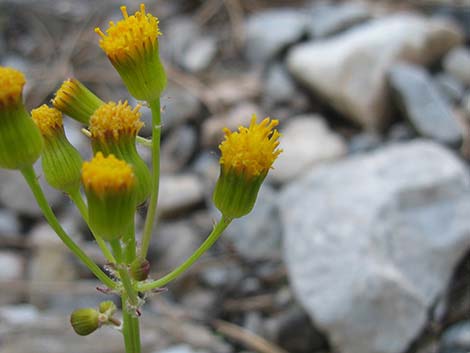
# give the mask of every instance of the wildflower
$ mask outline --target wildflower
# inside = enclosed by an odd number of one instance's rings
[[[62,120],[62,113],[55,108],[51,108],[44,104],[31,112],[32,118],[38,127],[44,140],[44,148],[42,152],[42,162],[43,170],[46,180],[53,187],[68,194],[79,191],[80,186],[80,179],[82,159],[79,153],[70,143],[67,139],[64,130]]]
[[[129,16],[125,6],[120,7],[124,19],[115,23],[111,21],[105,35],[105,33],[96,27],[95,32],[100,35],[101,39],[99,43],[113,65],[120,75],[127,87],[129,91],[136,99],[150,101],[158,99],[166,84],[166,75],[159,57],[159,45],[158,38],[161,34],[158,19],[145,11],[145,4],[140,4],[140,10],[133,15]]]
[[[73,77],[64,82],[55,94],[55,96],[52,100],[53,106],[61,112],[82,123],[88,124],[90,117],[96,109],[105,103],[79,81]]]
[[[143,125],[140,119],[139,105],[132,109],[126,101],[117,103],[111,102],[104,104],[96,110],[90,119],[90,129],[92,146],[94,153],[101,152],[105,155],[112,154],[132,165],[136,177],[137,199],[138,204],[143,203],[147,198],[150,193],[151,185],[151,178],[149,169],[136,150],[136,135]]]
[[[77,334],[82,336],[86,336],[92,333],[97,330],[100,326],[100,318],[99,320],[100,313],[96,310],[92,308],[82,308],[74,311],[71,315],[70,322],[74,330]]]
[[[90,162],[84,162],[82,169],[82,182],[84,186],[88,202],[89,222],[91,227],[96,234],[108,241],[118,239],[126,232],[133,223],[133,219],[136,205],[135,196],[135,177],[131,166],[125,162],[118,159],[112,154],[106,157],[99,151]]]
[[[220,175],[216,185],[213,197],[216,206],[227,218],[239,218],[249,213],[254,205],[261,185],[275,160],[282,151],[278,147],[279,143],[278,139],[280,135],[274,128],[278,125],[278,121],[265,118],[260,124],[256,124],[256,117],[254,114],[249,127],[240,127],[237,133],[224,128],[225,140],[218,146],[221,152],[220,165]]]
[[[22,100],[22,95],[23,87],[26,81],[24,75],[20,72],[14,69],[6,67],[0,67],[0,167],[10,169],[22,169],[32,165],[39,158],[43,145],[41,134],[24,107]]]

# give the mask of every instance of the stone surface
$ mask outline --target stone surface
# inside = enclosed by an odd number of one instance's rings
[[[434,84],[430,75],[422,68],[414,65],[404,64],[398,64],[393,66],[389,73],[389,81],[391,86],[397,103],[402,112],[420,135],[431,138],[444,143],[456,144],[462,139],[462,130],[451,108],[446,100],[440,93]]]
[[[284,151],[274,163],[274,167],[269,176],[270,180],[277,183],[286,183],[298,177],[313,166],[323,162],[337,159],[346,154],[347,148],[345,143],[341,137],[330,130],[321,116],[315,115],[306,115],[291,118],[281,129],[282,135],[280,139],[281,143],[281,147]]]
[[[11,286],[9,282],[13,282],[21,281],[24,277],[24,265],[25,265],[23,257],[16,253],[12,251],[8,250],[0,250],[0,287],[2,288],[0,298],[0,305],[5,305],[9,304],[16,303],[22,298],[18,296],[18,293],[14,289],[15,286]]]
[[[393,63],[403,59],[422,64],[428,64],[438,59],[454,46],[462,42],[462,34],[454,26],[440,20],[429,19],[415,15],[394,15],[366,23],[328,40],[308,42],[294,47],[288,52],[287,62],[290,72],[314,93],[320,95],[332,106],[346,117],[370,129],[385,127],[389,120],[390,105],[386,87],[386,73]]]
[[[0,238],[14,238],[20,235],[21,226],[19,221],[15,213],[8,209],[0,209]]]
[[[174,127],[185,123],[196,118],[201,110],[201,104],[197,98],[185,89],[174,85],[169,85],[162,95],[161,103],[162,109],[162,128],[164,132]]]
[[[336,350],[343,353],[402,353],[423,328],[430,308],[436,299],[445,289],[455,267],[470,246],[470,219],[469,177],[467,169],[450,151],[431,141],[418,141],[390,146],[369,154],[317,168],[300,180],[282,191],[279,202],[284,235],[284,253],[292,285],[297,296],[320,330],[326,333]]]
[[[170,131],[161,144],[161,173],[173,173],[183,168],[184,166],[196,152],[198,140],[197,131],[193,126],[187,125],[183,125]]]
[[[162,175],[160,179],[160,187],[158,209],[162,216],[171,216],[188,210],[204,201],[204,189],[203,184],[199,178],[195,175],[190,173],[184,173],[186,174]]]
[[[460,81],[467,86],[470,86],[470,49],[463,47],[458,47],[449,52],[445,57],[443,63],[444,68],[448,73],[452,75]]]
[[[440,73],[434,77],[434,81],[436,86],[444,97],[451,103],[458,104],[461,100],[464,95],[465,91],[463,84],[451,75],[444,73]]]
[[[310,35],[314,38],[324,38],[345,30],[370,18],[371,15],[369,9],[365,4],[357,3],[331,4],[325,3],[321,3],[313,7],[311,16],[307,28]]]
[[[266,74],[265,81],[264,99],[268,105],[271,105],[283,103],[287,103],[295,99],[295,95],[298,93],[296,87],[294,80],[286,69],[284,65],[278,63],[269,67],[269,68]]]
[[[281,247],[281,226],[275,205],[278,196],[277,192],[267,185],[263,185],[260,191],[254,208],[250,214],[240,219],[235,220],[225,232],[226,239],[230,239],[240,256],[251,260],[267,258],[271,258],[279,255]]]
[[[217,41],[215,37],[209,36],[204,36],[199,38],[198,38],[190,44],[186,51],[182,59],[182,63],[185,69],[191,72],[198,72],[207,69],[215,57],[217,53]]]
[[[447,329],[445,331],[441,337],[440,346],[440,353],[461,353],[468,352],[470,349],[470,321],[462,321],[451,326]]]
[[[175,345],[162,350],[152,352],[155,353],[203,353],[203,352],[199,350],[197,351],[192,349],[191,346],[184,344],[180,344],[182,345]]]
[[[305,32],[307,18],[304,12],[294,9],[275,9],[257,13],[248,18],[246,25],[246,57],[253,63],[262,63],[276,55],[283,49],[299,40]]]

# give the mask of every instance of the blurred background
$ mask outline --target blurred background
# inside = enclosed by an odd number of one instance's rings
[[[252,113],[279,119],[284,151],[261,191],[254,211],[244,219],[235,221],[216,246],[185,275],[168,286],[168,292],[149,297],[143,311],[142,338],[144,352],[153,353],[464,353],[470,351],[470,206],[468,159],[470,155],[470,2],[466,0],[363,1],[239,0],[163,0],[146,2],[148,11],[160,17],[162,34],[160,46],[170,82],[162,98],[163,114],[162,172],[159,221],[151,247],[152,278],[160,276],[189,256],[208,234],[218,214],[211,204],[211,193],[218,174],[218,145],[224,125],[232,129],[249,122]],[[112,353],[123,352],[121,335],[106,326],[87,338],[76,336],[68,323],[70,311],[83,306],[93,306],[110,297],[96,291],[96,280],[65,248],[44,221],[20,174],[1,170],[0,175],[0,353]],[[108,0],[0,0],[0,64],[22,70],[27,75],[26,102],[29,110],[49,100],[65,78],[75,76],[105,100],[130,99],[118,76],[99,47],[94,28],[120,18],[119,2]],[[105,263],[74,206],[59,193],[44,185],[50,202],[66,229],[98,263]],[[68,118],[65,123],[68,137],[87,159],[92,152],[76,124]],[[150,112],[143,107],[144,135],[150,135]],[[138,9],[138,1],[122,1],[132,13]],[[138,217],[138,229],[142,229],[144,209]],[[149,160],[149,152],[141,148],[141,153]]]

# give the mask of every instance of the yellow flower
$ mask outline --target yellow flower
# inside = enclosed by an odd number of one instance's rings
[[[39,158],[43,145],[42,137],[37,127],[31,119],[22,102],[22,93],[23,87],[26,81],[24,75],[20,72],[14,69],[0,66],[0,167],[11,169],[22,169],[30,166]]]
[[[79,153],[70,143],[67,139],[64,131],[61,112],[44,104],[31,112],[32,118],[38,127],[44,139],[44,148],[42,152],[42,164],[44,175],[48,183],[53,187],[66,193],[78,192],[80,185],[80,178],[82,159]]]
[[[88,201],[89,221],[91,227],[96,234],[106,240],[110,240],[119,239],[129,228],[133,223],[134,214],[136,206],[135,195],[135,177],[132,167],[124,161],[117,159],[113,154],[106,157],[99,151],[90,162],[84,162],[82,169],[82,181]]]
[[[117,103],[111,102],[104,104],[97,109],[90,119],[91,142],[94,153],[101,152],[105,155],[112,154],[133,166],[136,177],[137,191],[137,201],[140,205],[148,198],[151,188],[151,175],[147,166],[138,153],[136,147],[136,135],[143,125],[140,119],[141,114],[139,111],[141,105],[137,105],[133,110],[126,101]]]
[[[61,112],[82,123],[88,124],[90,117],[97,108],[101,106],[104,102],[79,81],[73,77],[63,82],[63,83],[56,93],[52,101],[53,106]]]
[[[233,219],[241,217],[249,213],[254,206],[260,188],[274,162],[282,150],[278,148],[279,144],[278,139],[280,135],[274,128],[278,125],[278,121],[265,118],[260,124],[256,124],[256,118],[254,114],[249,127],[240,127],[236,133],[224,128],[225,140],[218,146],[221,152],[220,165],[220,175],[214,191],[213,198],[215,204],[225,217]]]
[[[106,34],[100,29],[96,27],[95,32],[100,35],[101,39],[99,43],[111,62],[118,72],[132,95],[137,99],[150,101],[158,98],[166,85],[166,76],[159,57],[159,47],[158,38],[161,34],[158,19],[145,11],[145,4],[140,4],[140,10],[133,15],[129,16],[125,6],[120,7],[124,18],[116,23],[110,21]]]

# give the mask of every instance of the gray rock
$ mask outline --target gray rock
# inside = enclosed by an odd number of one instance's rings
[[[451,103],[455,104],[460,102],[465,93],[465,89],[462,83],[449,74],[444,73],[440,73],[434,77],[434,81],[436,86],[444,97]]]
[[[169,216],[188,210],[204,201],[204,186],[201,180],[196,175],[189,173],[184,173],[186,174],[161,175],[160,182],[160,188],[158,205],[158,209],[162,216]]]
[[[300,180],[284,189],[279,200],[284,238],[284,255],[294,292],[319,329],[327,334],[333,346],[342,353],[398,353],[404,351],[425,325],[428,311],[436,299],[445,289],[455,267],[470,246],[470,225],[469,177],[467,168],[446,149],[432,142],[419,141],[393,145],[369,154],[317,168]]]
[[[392,126],[389,130],[388,135],[388,141],[386,142],[400,142],[408,140],[410,140],[415,137],[416,137],[416,133],[413,129],[408,123],[404,122],[405,123],[397,123],[393,125]]]
[[[352,154],[361,153],[373,150],[379,147],[383,143],[383,139],[380,135],[376,133],[372,133],[364,132],[365,133],[360,133],[352,137],[348,145],[348,152]]]
[[[201,104],[199,100],[189,92],[183,88],[172,85],[169,85],[163,94],[161,101],[162,111],[162,128],[164,132],[176,126],[194,119],[198,116],[201,108]]]
[[[246,55],[252,64],[262,63],[280,53],[280,51],[299,40],[305,32],[307,18],[305,12],[295,9],[274,9],[254,14],[248,18],[246,25]]]
[[[366,23],[344,33],[323,41],[314,41],[296,46],[289,51],[287,59],[288,68],[293,75],[315,94],[319,95],[346,117],[370,129],[382,128],[389,122],[391,109],[386,84],[386,72],[395,62],[403,59],[424,64],[433,62],[462,41],[462,35],[457,28],[446,22],[429,19],[415,15],[395,15]]]
[[[6,323],[9,325],[24,325],[36,322],[40,318],[40,314],[37,308],[30,304],[20,304],[18,305],[6,306],[0,307],[0,317],[1,321]]]
[[[193,350],[194,349],[190,346],[185,344],[180,344],[182,345],[175,345],[167,348],[163,350],[156,351],[153,353],[203,353],[202,351],[198,350],[199,351]]]
[[[189,125],[182,125],[169,132],[168,136],[166,136],[161,146],[161,171],[164,173],[172,173],[181,169],[190,159],[195,153],[197,146],[198,138],[196,129]]]
[[[319,5],[315,5],[312,10],[312,14],[308,26],[308,33],[314,38],[324,38],[343,31],[363,22],[371,17],[370,10],[365,4],[357,3],[331,4],[324,3]]]
[[[454,49],[447,54],[444,59],[443,65],[445,70],[467,86],[470,86],[470,49],[463,47],[459,47]]]
[[[245,217],[235,220],[225,232],[226,239],[230,239],[234,246],[241,256],[251,260],[260,259],[272,258],[280,254],[281,242],[281,226],[275,205],[278,195],[269,185],[263,185],[259,193],[256,204],[252,212]]]
[[[241,268],[234,263],[224,262],[224,264],[210,267],[206,268],[201,271],[201,278],[205,284],[213,288],[217,288],[232,289],[239,288],[240,284],[245,277],[243,272]]]
[[[449,327],[449,328],[445,330],[441,337],[440,346],[440,350],[442,353],[467,352],[470,350],[470,321],[463,321]]]
[[[284,66],[284,65],[278,63],[270,66],[266,74],[265,82],[264,99],[268,105],[273,105],[277,104],[288,103],[293,100],[298,92],[294,81]]]
[[[209,36],[205,36],[198,38],[192,42],[185,52],[182,62],[183,67],[187,70],[194,73],[199,72],[208,68],[211,63],[214,59],[217,53],[217,41],[215,37]]]
[[[16,214],[8,209],[0,209],[0,238],[14,238],[20,235],[21,226]]]
[[[281,143],[281,147],[284,151],[278,158],[274,164],[274,169],[270,174],[269,178],[274,182],[279,183],[286,183],[298,177],[313,166],[328,161],[335,160],[346,154],[347,150],[346,144],[341,137],[330,130],[321,116],[317,115],[305,115],[292,118],[281,128],[282,135],[280,139]]]
[[[442,96],[435,86],[430,75],[422,68],[417,66],[406,64],[398,64],[393,66],[389,73],[389,81],[398,105],[406,117],[420,135],[431,138],[444,143],[456,144],[462,139],[462,130],[448,103]]]
[[[183,63],[185,52],[190,45],[200,36],[200,28],[194,19],[189,16],[179,16],[181,17],[172,18],[162,30],[164,34],[161,38],[161,43],[160,47],[161,55],[176,63],[181,65]]]
[[[433,14],[435,17],[444,18],[458,23],[465,32],[466,40],[470,39],[470,26],[467,24],[470,23],[470,8],[457,3],[451,0],[450,1],[444,0],[440,2],[447,2],[447,4],[442,4],[442,6],[438,6],[433,8]],[[432,0],[429,1],[432,2]]]
[[[23,257],[16,253],[12,251],[8,250],[0,250],[0,283],[2,283],[2,293],[0,296],[0,305],[5,305],[9,304],[16,303],[20,300],[20,296],[18,296],[18,292],[14,290],[15,286],[11,286],[9,282],[14,282],[21,281],[24,277],[24,265],[25,265]]]

